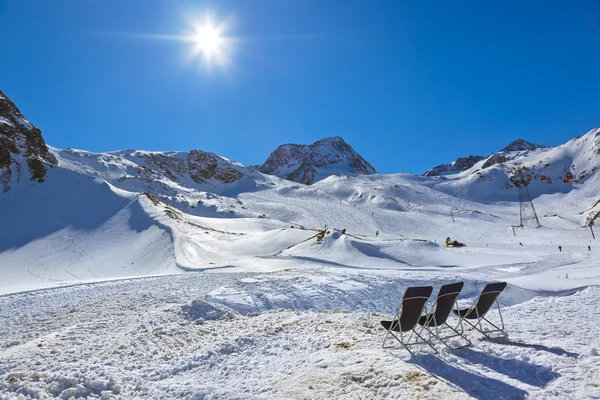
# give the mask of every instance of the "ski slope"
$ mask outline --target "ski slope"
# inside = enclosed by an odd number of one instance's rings
[[[0,266],[7,279],[0,282],[0,292],[9,293],[46,287],[127,277],[182,273],[193,271],[264,272],[290,268],[327,267],[389,270],[417,270],[442,268],[484,276],[492,270],[501,271],[504,278],[540,289],[575,287],[598,281],[596,252],[587,251],[587,244],[594,246],[590,230],[583,227],[582,204],[592,203],[596,177],[566,194],[540,195],[534,199],[542,227],[512,228],[519,223],[518,203],[477,201],[450,194],[431,184],[432,179],[403,174],[354,176],[333,176],[309,186],[287,182],[261,190],[240,193],[234,198],[202,192],[193,192],[211,200],[190,210],[184,193],[179,193],[180,202],[169,203],[170,196],[124,190],[103,179],[83,173],[81,168],[68,169],[59,157],[59,167],[51,168],[43,184],[13,183],[14,190],[0,198],[3,220],[7,222],[0,235]],[[465,248],[445,248],[444,241],[447,236],[468,244]],[[568,283],[564,278],[564,269],[571,271]],[[325,230],[322,240],[315,236]]]

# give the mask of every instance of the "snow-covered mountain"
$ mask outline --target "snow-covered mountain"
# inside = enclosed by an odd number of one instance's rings
[[[478,155],[471,155],[467,157],[460,157],[450,164],[441,164],[425,172],[423,175],[429,177],[436,176],[440,176],[459,173],[467,170],[473,167],[478,162],[486,158]],[[497,154],[502,154],[507,152],[511,152],[531,150],[535,150],[539,148],[543,148],[545,146],[534,144],[523,139],[516,139],[508,145],[500,150]]]
[[[523,170],[544,229],[520,233],[536,243],[560,240],[562,244],[579,243],[589,235],[581,229],[600,215],[599,170],[600,128],[559,146],[548,148],[516,143],[462,171],[441,176],[418,176],[407,174],[380,175],[340,138],[327,138],[310,146],[284,145],[275,151],[259,171],[201,149],[187,152],[157,152],[129,150],[101,153],[47,147],[39,133],[3,94],[0,151],[4,161],[2,166],[3,190],[0,194],[0,220],[11,229],[0,229],[0,269],[12,289],[50,286],[64,282],[214,269],[264,271],[304,265],[340,265],[356,268],[404,268],[431,265],[471,265],[483,262],[466,253],[451,257],[438,245],[448,236],[470,243],[510,243],[514,236],[507,234],[507,227],[519,223],[518,191],[511,179],[518,167]],[[315,235],[326,226],[329,231],[318,240]],[[298,183],[280,177],[298,179]]]
[[[546,147],[541,145],[540,145],[529,142],[523,139],[517,139],[512,142],[508,145],[499,151],[500,152],[512,152],[516,151],[535,150],[539,148]]]
[[[261,172],[304,184],[312,184],[333,174],[342,175],[372,174],[376,173],[372,165],[357,153],[340,137],[328,137],[320,140],[310,145],[290,144],[281,145],[269,155],[265,163],[258,167]]]
[[[361,158],[359,163],[325,139],[318,167],[302,150],[286,147],[294,177],[311,185],[280,179],[206,151],[160,152],[130,150],[102,153],[46,147],[39,131],[0,93],[0,314],[0,398],[146,398],[393,398],[422,399],[424,394],[451,399],[474,398],[600,398],[597,327],[600,278],[600,254],[588,228],[600,214],[600,127],[557,147],[547,148],[518,143],[481,160],[458,162],[442,176],[418,176],[410,174],[378,174]],[[440,286],[457,281],[464,282],[459,305],[472,305],[487,282],[500,281],[509,283],[501,295],[502,316],[494,308],[486,315],[506,329],[511,340],[484,339],[472,328],[464,332],[472,346],[453,350],[430,336],[439,356],[427,352],[402,362],[402,350],[381,349],[383,313],[392,316],[403,293],[410,286]],[[526,185],[533,197],[542,228],[514,227],[519,221],[518,185]],[[466,247],[444,247],[447,236],[465,243]],[[464,344],[457,336],[448,342],[450,348]]]
[[[518,183],[524,181],[532,198],[538,203],[547,203],[556,209],[555,214],[569,214],[579,223],[588,225],[597,218],[600,210],[600,180],[598,171],[600,167],[600,128],[596,128],[561,145],[554,147],[545,147],[522,141],[513,142],[504,150],[479,161],[470,168],[459,173],[428,179],[426,185],[454,196],[486,203],[505,201],[518,202]],[[518,171],[522,171],[523,178],[517,178]]]
[[[106,181],[118,188],[132,192],[146,192],[191,214],[211,215],[232,212],[240,205],[232,199],[239,193],[266,189],[279,185],[285,186],[287,183],[276,177],[263,174],[254,169],[215,154],[199,150],[192,150],[188,152],[165,152],[130,150],[101,153],[94,153],[81,150],[50,148],[50,153],[56,158],[58,166],[63,168]]]

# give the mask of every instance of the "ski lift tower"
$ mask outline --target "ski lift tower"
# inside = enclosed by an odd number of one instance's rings
[[[530,175],[524,173],[524,167],[520,163],[516,165],[514,173],[510,178],[513,184],[517,187],[519,192],[520,214],[520,227],[522,227],[530,221],[537,227],[541,227],[540,223],[531,198],[528,188],[531,179]]]

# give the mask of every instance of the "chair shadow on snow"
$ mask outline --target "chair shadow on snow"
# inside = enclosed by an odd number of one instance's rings
[[[560,375],[545,366],[529,363],[523,360],[513,359],[507,359],[499,357],[480,351],[476,351],[470,348],[462,348],[454,351],[455,355],[467,361],[472,364],[476,364],[488,368],[513,379],[518,380],[529,385],[543,388],[549,383]]]
[[[471,396],[477,399],[523,399],[528,395],[526,391],[499,380],[474,373],[457,367],[432,354],[421,355],[413,356],[408,362],[416,366],[437,378],[456,387]]]
[[[580,354],[574,352],[570,352],[559,347],[548,347],[543,345],[535,344],[530,344],[521,342],[517,342],[504,339],[486,338],[482,338],[481,341],[485,341],[497,344],[513,346],[533,349],[535,350],[548,352],[560,356],[566,355],[569,357],[574,358],[578,358]]]

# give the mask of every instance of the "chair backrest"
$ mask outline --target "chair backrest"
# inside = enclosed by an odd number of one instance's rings
[[[494,302],[505,288],[508,284],[505,282],[501,282],[499,283],[494,283],[486,285],[475,304],[473,308],[476,312],[479,317],[485,316],[492,306]]]
[[[433,286],[426,286],[422,287],[411,287],[407,288],[402,301],[402,313],[400,316],[400,327],[403,332],[411,330],[416,325],[433,290]]]
[[[464,282],[456,282],[458,283],[444,285],[441,287],[436,300],[436,309],[434,314],[435,318],[435,324],[440,325],[444,323],[447,319],[451,312],[454,304],[462,289],[464,285]]]

